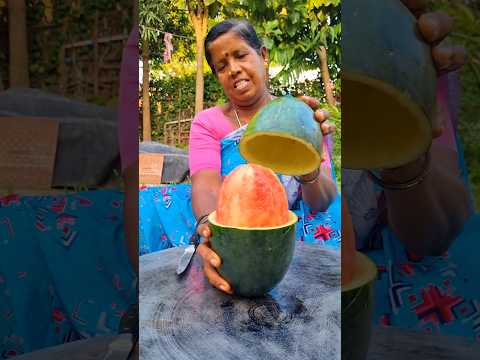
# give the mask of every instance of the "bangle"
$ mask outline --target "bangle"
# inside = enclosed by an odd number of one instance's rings
[[[199,226],[207,222],[208,221],[208,217],[209,215],[207,214],[203,214],[205,215],[200,216],[198,220],[197,221],[196,227],[195,228],[195,232],[197,231]]]
[[[422,171],[418,175],[411,179],[403,182],[397,183],[391,182],[387,182],[377,177],[374,173],[369,170],[367,171],[370,178],[373,182],[384,189],[391,190],[406,190],[414,187],[419,184],[425,179],[428,174],[430,170],[430,154],[428,151],[425,155],[425,159],[423,164]]]
[[[311,184],[316,182],[320,176],[320,168],[317,168],[315,176],[312,179],[308,180],[302,180],[301,177],[297,176],[294,176],[295,180],[301,184],[303,185],[307,184]]]

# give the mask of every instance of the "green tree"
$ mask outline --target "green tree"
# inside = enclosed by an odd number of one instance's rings
[[[149,62],[150,58],[150,45],[159,41],[160,34],[156,29],[163,24],[162,23],[160,16],[165,10],[163,1],[143,0],[139,4],[139,16],[141,47],[142,69],[142,119],[143,141],[151,141],[151,124],[150,101],[150,94],[149,90],[150,82],[150,66]]]
[[[140,41],[143,67],[142,76],[142,106],[143,140],[147,141],[151,140],[152,125],[151,124],[150,84],[150,65],[152,58],[154,64],[163,61],[163,51],[164,49],[163,40],[165,32],[175,33],[180,32],[187,37],[193,31],[189,27],[187,14],[176,7],[175,4],[167,0],[141,0],[139,3],[139,15]],[[189,55],[188,45],[186,46],[181,42],[177,42],[180,46],[185,54]]]
[[[187,9],[195,33],[196,55],[196,62],[197,66],[196,77],[195,106],[195,113],[199,112],[203,109],[204,87],[204,74],[203,70],[204,58],[204,42],[208,29],[209,19],[221,16],[223,10],[225,6],[234,4],[238,1],[235,0],[178,0],[177,5],[179,9]]]
[[[337,81],[340,68],[340,37],[341,31],[340,0],[268,0],[264,2],[260,2],[253,0],[242,0],[237,8],[231,10],[231,14],[248,17],[254,24],[270,53],[270,61],[283,66],[282,71],[277,76],[283,81],[294,81],[302,71],[320,68],[326,96],[329,103],[334,104],[332,89],[329,85],[330,75]]]

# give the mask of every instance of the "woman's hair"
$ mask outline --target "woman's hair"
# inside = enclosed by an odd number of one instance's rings
[[[205,57],[213,73],[215,74],[215,70],[213,65],[209,48],[210,43],[217,39],[219,37],[231,31],[239,36],[249,44],[249,46],[256,50],[256,52],[260,55],[263,44],[252,25],[248,21],[241,19],[230,19],[221,22],[213,26],[208,33],[204,41]]]

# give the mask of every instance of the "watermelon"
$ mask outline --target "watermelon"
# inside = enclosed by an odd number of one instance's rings
[[[272,170],[259,165],[249,164],[237,166],[223,181],[221,189],[218,196],[217,213],[217,221],[224,225],[235,227],[269,227],[280,226],[288,222],[289,218],[287,196],[284,188]]]
[[[288,202],[286,193],[283,186],[273,171],[260,165],[248,164],[239,166],[224,178],[219,194],[217,210],[208,216],[212,235],[210,240],[213,249],[223,261],[218,271],[231,285],[236,294],[251,297],[264,295],[282,280],[292,260],[295,243],[295,227],[298,219],[294,213],[288,210]]]
[[[322,134],[319,124],[314,118],[314,111],[303,102],[291,96],[286,96],[275,99],[258,111],[249,123],[240,143],[240,153],[249,163],[253,163],[268,167],[277,173],[288,175],[303,175],[314,171],[320,166],[322,149]]]
[[[285,224],[275,227],[252,228],[244,227],[231,227],[220,224],[216,218],[216,212],[211,213],[208,217],[212,234],[210,239],[212,248],[223,260],[219,270],[220,275],[229,282],[235,294],[247,297],[253,297],[262,296],[275,287],[283,278],[289,267],[292,260],[295,246],[295,228],[298,218],[293,212],[289,211],[289,219]]]
[[[429,148],[432,140],[432,124],[436,111],[436,72],[431,55],[430,47],[423,42],[417,30],[416,20],[407,8],[398,0],[343,0],[342,5],[342,167],[357,169],[373,169],[395,167],[405,164],[417,158]]]
[[[342,284],[341,305],[341,330],[342,336],[341,343],[342,353],[341,358],[348,360],[366,360],[370,341],[372,321],[373,305],[373,287],[377,272],[375,264],[363,253],[357,252],[354,257],[353,272],[353,278],[346,283]],[[342,274],[344,270],[342,267]]]

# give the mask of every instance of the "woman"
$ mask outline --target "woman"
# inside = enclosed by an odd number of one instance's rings
[[[205,49],[206,59],[229,99],[228,103],[208,109],[197,114],[191,126],[189,149],[190,172],[192,181],[191,192],[191,206],[193,214],[186,215],[189,211],[189,189],[180,192],[178,185],[174,190],[163,188],[163,195],[154,189],[159,197],[168,199],[167,205],[184,206],[182,213],[189,225],[188,230],[193,231],[192,224],[197,223],[196,230],[205,240],[197,249],[204,262],[204,273],[213,286],[231,294],[231,288],[225,280],[220,278],[216,270],[220,263],[220,259],[209,247],[210,231],[207,222],[207,215],[216,209],[217,197],[222,182],[222,178],[239,165],[245,163],[238,150],[238,142],[254,114],[275,97],[269,92],[267,84],[267,70],[268,54],[251,25],[245,20],[227,20],[212,27],[205,40]],[[290,208],[296,212],[300,219],[297,228],[297,239],[309,242],[320,242],[338,249],[340,238],[339,228],[340,222],[340,198],[337,192],[329,153],[325,151],[327,157],[320,169],[296,178],[279,175],[287,191]],[[304,101],[315,110],[315,118],[321,125],[322,130],[325,135],[333,132],[333,126],[325,122],[328,115],[325,111],[317,109],[319,101],[308,97],[302,97]],[[170,213],[160,206],[159,219],[163,227],[168,227],[167,218]],[[177,231],[181,222],[175,219],[173,225]],[[140,199],[141,209],[150,205]],[[188,236],[184,236],[183,241],[188,240]],[[168,237],[165,230],[162,235]],[[171,210],[170,215],[177,211]],[[145,192],[140,196],[145,198]]]
[[[375,323],[412,328],[429,333],[441,333],[467,336],[480,339],[477,325],[479,286],[473,286],[473,281],[478,278],[476,252],[472,250],[477,240],[480,224],[478,216],[472,216],[472,208],[465,179],[465,169],[457,135],[455,116],[449,103],[452,96],[452,76],[444,74],[460,67],[465,61],[465,50],[440,43],[452,28],[452,19],[442,12],[424,14],[425,8],[422,1],[408,1],[409,8],[418,16],[418,27],[425,40],[432,45],[432,54],[439,73],[437,96],[440,107],[439,117],[432,130],[433,142],[431,149],[417,160],[394,169],[384,169],[373,177],[363,171],[343,171],[342,176],[344,198],[353,222],[354,233],[345,230],[344,242],[355,241],[357,249],[366,253],[376,262],[379,275],[375,285]],[[402,190],[393,189],[400,186]]]

